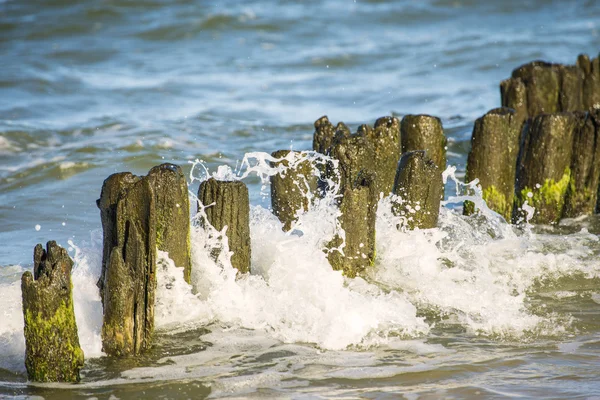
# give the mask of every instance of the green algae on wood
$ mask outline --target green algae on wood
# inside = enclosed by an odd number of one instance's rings
[[[298,211],[307,211],[310,203],[310,196],[316,194],[317,184],[317,179],[313,172],[313,167],[310,161],[303,159],[301,152],[289,150],[280,150],[272,153],[272,156],[280,161],[271,162],[271,166],[275,168],[282,166],[284,170],[270,177],[271,189],[271,202],[273,212],[283,224],[283,230],[288,231],[296,220]]]
[[[45,251],[40,243],[36,246],[34,252],[34,274],[28,271],[23,274],[21,282],[24,320],[24,332],[26,347],[25,364],[29,380],[39,382],[79,382],[80,372],[84,362],[84,355],[80,346],[74,312],[71,273],[73,262],[65,250],[53,241],[48,241]]]
[[[440,203],[443,196],[443,185],[441,172],[434,162],[426,157],[425,151],[411,151],[403,154],[398,165],[393,192],[397,197],[393,204],[392,209],[395,215],[405,218],[408,229],[418,228],[423,229],[433,228],[437,226]]]
[[[512,73],[512,78],[518,78],[522,80],[526,88],[528,116],[535,116],[544,113],[554,113],[559,111],[559,99],[560,81],[559,75],[554,65],[543,61],[534,61],[516,68]]]
[[[586,113],[581,112],[576,114],[579,119],[579,123],[575,133],[573,147],[573,154],[571,162],[571,175],[566,195],[563,217],[570,218],[593,214],[596,208],[598,188],[600,180],[600,108]]]
[[[360,173],[354,180],[342,188],[342,194],[339,198],[339,206],[341,214],[339,221],[340,225],[344,232],[343,236],[337,235],[328,245],[328,259],[333,269],[342,271],[347,277],[355,277],[368,267],[374,265],[375,255],[375,227],[378,199],[378,195],[374,174]]]
[[[207,222],[220,232],[227,226],[225,234],[228,241],[229,250],[233,253],[231,257],[231,265],[243,273],[250,272],[251,253],[249,219],[249,196],[247,186],[242,181],[222,181],[211,178],[200,184],[198,198],[205,207],[204,211],[207,218]],[[223,249],[217,248],[212,250],[211,255],[216,260]]]
[[[376,189],[378,193],[383,193],[383,196],[387,196],[392,192],[397,166],[401,155],[400,122],[396,117],[387,116],[377,119],[373,129],[366,125],[359,128],[357,133],[365,135],[373,145],[374,155],[373,163],[376,174]]]
[[[442,124],[439,118],[427,115],[405,115],[401,122],[401,149],[402,153],[422,150],[426,152],[427,158],[431,159],[438,168],[442,171],[446,169],[446,150],[447,140],[444,134]]]
[[[516,112],[508,108],[498,108],[490,111],[475,121],[471,141],[471,149],[468,156],[466,175],[466,180],[471,181],[478,178],[483,192],[483,197],[488,207],[503,216],[507,221],[511,220],[513,200],[514,196],[517,159],[519,151],[520,132],[521,122]],[[474,205],[470,202],[466,202],[464,210],[465,214],[470,214],[473,210]]]
[[[533,206],[536,210],[531,222],[542,224],[557,223],[562,216],[566,193],[571,177],[570,169],[574,136],[578,121],[577,117],[571,113],[541,114],[528,122],[524,128],[517,168],[515,208],[513,210],[513,222],[519,222],[522,217],[521,207],[527,201],[528,205]]]

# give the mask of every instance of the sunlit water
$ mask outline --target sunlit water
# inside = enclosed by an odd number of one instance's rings
[[[423,1],[227,2],[220,5],[181,0],[164,4],[152,0],[71,2],[0,0],[0,272],[0,396],[86,397],[249,398],[283,397],[406,398],[552,397],[563,398],[600,396],[600,220],[596,217],[564,222],[558,227],[510,226],[490,211],[469,219],[460,213],[463,178],[473,120],[500,103],[498,85],[518,65],[538,58],[572,64],[581,51],[595,56],[600,49],[600,4],[595,1]],[[354,128],[388,114],[427,113],[441,117],[449,140],[446,194],[438,229],[409,232],[399,230],[388,199],[380,200],[377,224],[377,265],[361,278],[347,279],[330,268],[322,249],[335,230],[336,207],[326,198],[301,216],[292,233],[287,235],[269,209],[267,154],[279,149],[311,150],[312,121],[325,114]],[[199,179],[227,164],[249,184],[251,197],[252,274],[237,279],[226,257],[214,263],[207,248],[215,235],[193,227],[193,286],[185,284],[180,270],[163,254],[159,260],[156,347],[139,359],[112,360],[102,357],[100,335],[102,314],[96,282],[101,267],[100,213],[95,205],[103,180],[113,172],[126,171],[142,174],[161,161],[181,164],[189,178],[191,196],[197,191]],[[76,316],[86,363],[79,386],[27,384],[23,363],[24,345],[19,276],[31,267],[33,246],[56,239],[76,260],[73,275]]]

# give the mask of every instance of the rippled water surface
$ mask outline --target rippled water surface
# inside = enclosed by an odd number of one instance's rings
[[[47,1],[0,0],[0,355],[0,396],[131,398],[145,397],[330,398],[437,398],[522,397],[600,398],[600,221],[597,217],[565,222],[559,227],[513,228],[491,215],[465,219],[451,202],[444,207],[438,228],[426,232],[398,233],[384,198],[379,208],[376,267],[363,279],[347,280],[331,270],[320,248],[334,209],[326,205],[303,216],[301,235],[285,235],[269,212],[268,192],[257,173],[245,179],[252,197],[252,275],[236,280],[231,266],[216,266],[204,252],[205,232],[194,231],[194,287],[186,286],[177,269],[164,258],[159,266],[156,347],[142,359],[114,361],[102,357],[100,340],[101,308],[95,284],[101,256],[99,212],[95,204],[104,178],[122,170],[142,174],[161,161],[182,164],[195,193],[198,174],[191,162],[199,158],[211,172],[223,164],[242,171],[245,153],[311,148],[314,120],[325,114],[354,128],[382,116],[424,112],[441,117],[449,140],[448,160],[462,180],[474,120],[500,103],[498,84],[518,65],[537,59],[573,64],[579,52],[596,56],[600,48],[600,1],[511,1],[440,0],[412,1],[359,0],[226,2],[133,0]],[[19,275],[31,267],[34,244],[54,239],[69,249],[76,262],[73,274],[77,320],[86,363],[80,385],[39,385],[26,383]],[[454,180],[448,180],[446,195],[454,195]]]

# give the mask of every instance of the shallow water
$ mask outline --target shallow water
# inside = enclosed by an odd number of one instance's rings
[[[329,268],[320,246],[332,229],[334,208],[325,203],[303,216],[295,234],[286,236],[269,210],[268,190],[255,172],[243,180],[250,186],[252,209],[252,275],[236,281],[231,266],[212,263],[205,250],[206,232],[194,230],[194,288],[189,287],[168,260],[160,261],[157,346],[140,360],[109,360],[102,357],[100,340],[101,308],[95,284],[101,256],[100,219],[96,203],[103,180],[112,173],[126,170],[142,174],[161,161],[182,164],[195,193],[201,173],[191,162],[199,158],[212,173],[222,164],[244,173],[244,154],[289,148],[310,150],[314,120],[325,114],[354,128],[388,114],[427,113],[441,117],[449,140],[448,161],[463,178],[473,121],[500,102],[498,84],[518,65],[536,59],[573,64],[578,53],[596,55],[600,47],[600,3],[593,1],[424,1],[226,2],[220,5],[180,0],[165,4],[153,0],[68,2],[0,0],[0,202],[0,396],[108,397],[351,398],[435,398],[524,397],[587,398],[600,396],[600,314],[599,217],[564,222],[558,227],[515,228],[491,215],[463,218],[452,201],[444,206],[439,228],[423,232],[399,232],[384,199],[379,208],[376,267],[362,279],[346,280]],[[73,274],[77,320],[86,363],[80,385],[39,385],[25,382],[19,275],[31,268],[33,245],[55,239],[69,249],[76,262]],[[455,196],[455,181],[448,179],[446,196]]]

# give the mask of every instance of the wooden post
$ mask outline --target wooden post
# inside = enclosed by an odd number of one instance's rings
[[[53,241],[48,241],[45,251],[40,243],[36,246],[34,252],[34,274],[28,271],[23,274],[21,282],[23,303],[24,331],[26,347],[25,364],[29,380],[40,382],[78,382],[80,378],[80,370],[84,363],[84,354],[80,347],[73,305],[71,274],[73,262],[65,250]]]
[[[577,124],[577,118],[571,113],[541,114],[528,122],[524,128],[523,139],[518,162],[516,185],[516,206],[513,212],[513,222],[518,222],[520,218],[520,208],[526,202],[537,209],[531,222],[545,224],[558,222],[562,215],[565,202],[565,196],[571,177],[571,159],[574,135]]]
[[[104,315],[102,331],[103,351],[112,356],[123,356],[140,353],[150,347],[154,328],[154,312],[156,285],[156,211],[154,194],[148,179],[141,178],[126,190],[120,192],[116,207],[115,229],[117,238],[117,245],[112,248],[105,274],[104,289]]]
[[[334,270],[342,270],[347,277],[355,277],[369,266],[374,265],[375,255],[375,227],[378,198],[374,174],[361,174],[342,189],[342,195],[339,199],[339,204],[341,215],[338,220],[345,234],[345,240],[338,234],[329,244],[328,259]],[[336,249],[343,244],[342,253]]]
[[[218,232],[227,226],[226,235],[228,240],[229,250],[233,252],[231,259],[232,266],[243,273],[250,272],[251,253],[249,219],[249,196],[247,186],[242,181],[221,181],[211,178],[200,184],[198,198],[204,206],[208,221]],[[212,254],[216,261],[220,253],[221,249],[214,249]]]
[[[512,78],[520,78],[523,82],[526,88],[528,116],[532,117],[544,113],[554,113],[559,111],[559,101],[560,79],[556,69],[552,64],[540,61],[535,61],[519,67],[512,72]]]
[[[369,139],[362,135],[356,134],[348,136],[337,134],[331,148],[331,156],[339,161],[338,168],[340,179],[340,187],[342,191],[347,187],[353,187],[355,180],[361,175],[374,173],[376,161],[374,148]],[[329,176],[332,176],[333,172],[329,171]]]
[[[582,99],[584,110],[587,110],[593,108],[600,108],[600,55],[591,60],[587,55],[583,54],[578,57],[577,66],[582,70],[584,77]]]
[[[398,119],[394,117],[382,117],[376,121],[374,129],[359,128],[358,133],[364,132],[363,134],[370,140],[373,145],[375,156],[373,162],[376,175],[376,187],[377,193],[383,193],[384,196],[388,196],[392,191],[397,167],[401,153],[400,128],[400,123]]]
[[[584,110],[583,99],[583,86],[585,75],[578,66],[572,66],[556,65],[555,68],[556,68],[560,83],[558,97],[557,111],[567,112],[580,111]]]
[[[101,212],[104,237],[102,272],[98,283],[104,308],[102,335],[104,352],[112,356],[123,356],[140,353],[151,346],[154,324],[154,307],[156,284],[156,249],[166,251],[177,265],[184,268],[184,277],[189,283],[191,272],[189,210],[189,204],[186,180],[179,166],[171,164],[163,164],[151,169],[147,176],[139,177],[127,172],[114,174],[105,180],[100,199],[96,202]]]
[[[419,228],[424,229],[436,227],[438,219],[440,203],[443,196],[443,185],[441,172],[434,162],[426,157],[425,150],[404,153],[401,158],[398,167],[394,185],[393,193],[401,198],[394,202],[392,209],[395,215],[402,216],[406,218],[409,229]]]
[[[407,115],[402,119],[401,126],[401,145],[402,153],[419,150],[425,150],[427,158],[431,159],[441,172],[446,169],[446,147],[447,141],[444,135],[441,121],[439,118],[427,115]]]
[[[156,208],[157,236],[156,244],[158,249],[169,253],[169,257],[174,261],[175,265],[184,269],[184,280],[190,284],[191,274],[190,214],[190,208],[187,183],[181,167],[173,164],[162,164],[151,169],[148,174],[148,178],[154,191]]]
[[[310,194],[316,194],[317,186],[317,181],[310,161],[302,159],[301,153],[297,151],[285,150],[280,150],[272,153],[272,156],[282,161],[270,163],[272,167],[282,166],[286,168],[283,172],[271,176],[271,201],[273,213],[278,217],[283,224],[283,229],[286,231],[290,230],[292,223],[297,220],[297,214],[300,210],[307,211],[309,206],[309,200]]]
[[[520,78],[510,78],[501,82],[500,86],[501,96],[501,103],[502,107],[510,108],[515,110],[516,116],[515,118],[520,122],[519,126],[522,128],[523,124],[528,117],[527,94],[525,85]]]
[[[488,207],[503,216],[507,221],[511,220],[514,196],[514,186],[519,148],[521,122],[516,111],[508,108],[498,108],[490,111],[475,121],[471,142],[471,149],[468,156],[466,176],[466,181],[468,182],[478,178],[483,192],[483,197]],[[467,215],[474,212],[474,202],[465,202],[464,211]]]
[[[336,134],[347,136],[351,134],[350,130],[343,122],[339,122],[336,127],[332,125],[327,116],[323,116],[314,122],[315,131],[313,138],[313,150],[328,156]]]
[[[571,176],[570,183],[567,189],[563,217],[568,218],[573,218],[582,215],[588,215],[593,214],[596,208],[598,188],[600,180],[600,108],[586,113],[580,112],[576,114],[579,119],[579,125],[575,132],[573,147],[573,153],[571,163]]]

